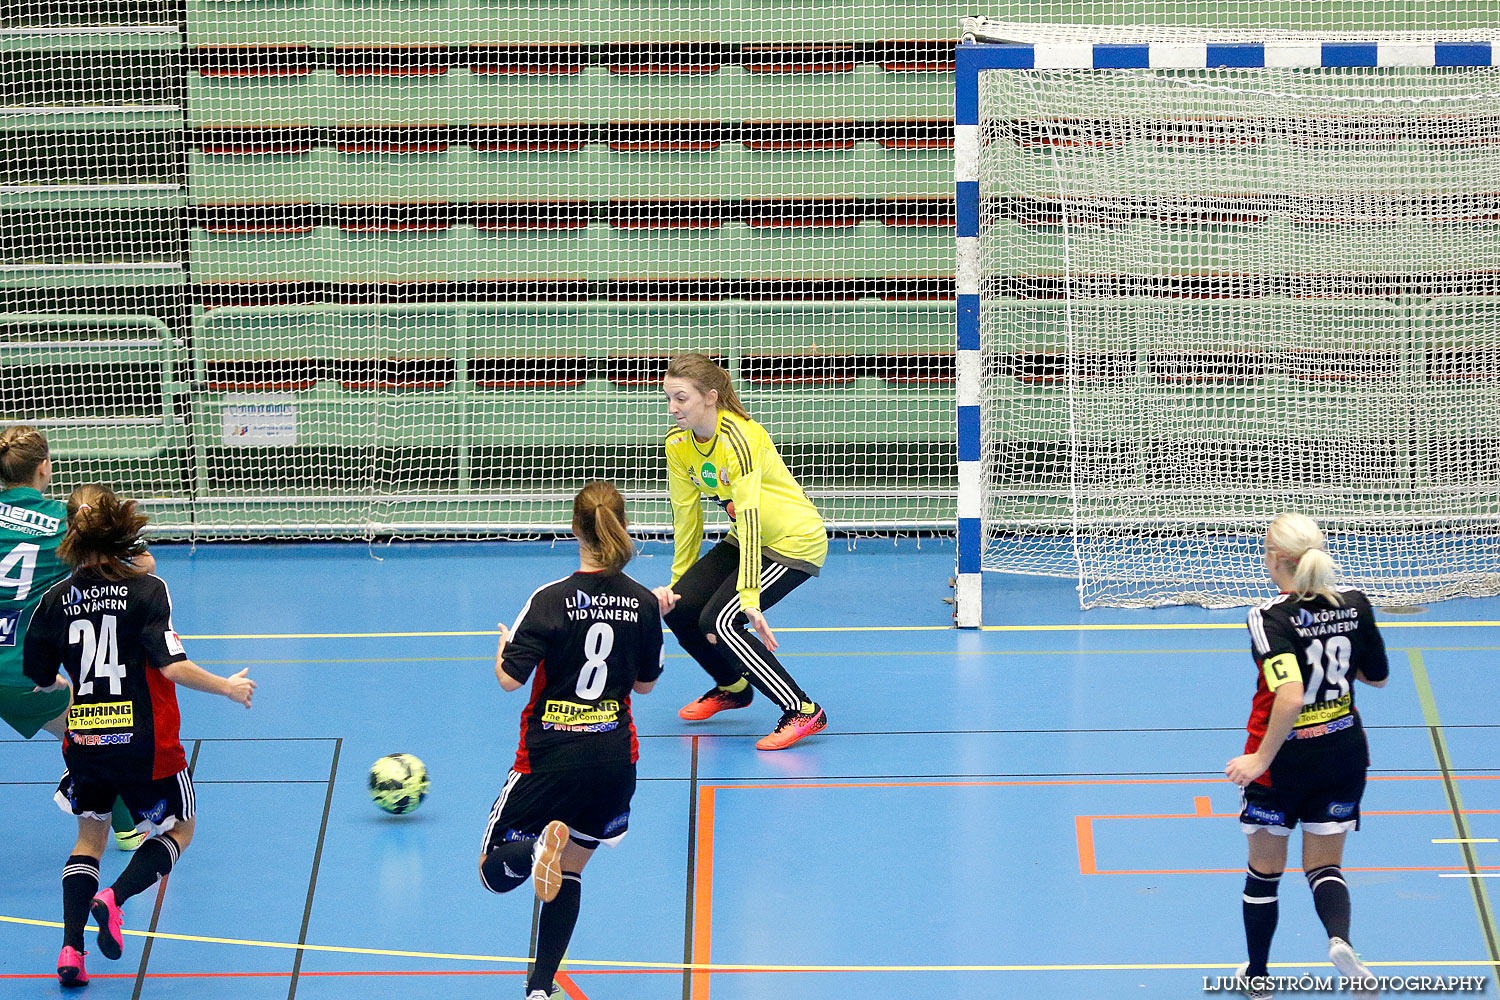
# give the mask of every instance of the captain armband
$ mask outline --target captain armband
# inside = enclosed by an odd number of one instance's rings
[[[1291,681],[1301,681],[1301,671],[1299,662],[1294,653],[1281,653],[1267,658],[1263,661],[1262,668],[1268,690],[1273,692],[1282,685]]]

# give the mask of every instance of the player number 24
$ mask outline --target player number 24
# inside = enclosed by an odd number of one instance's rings
[[[92,621],[82,618],[76,619],[70,623],[68,634],[69,645],[82,645],[79,663],[80,674],[77,695],[84,696],[92,694],[95,677],[109,680],[110,696],[121,696],[126,667],[119,660],[116,615],[102,615],[100,631],[96,634]]]

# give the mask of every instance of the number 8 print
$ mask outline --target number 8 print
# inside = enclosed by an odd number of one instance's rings
[[[612,626],[605,622],[596,622],[586,633],[584,645],[585,661],[575,690],[579,697],[590,700],[596,699],[603,691],[607,682],[608,666],[606,659],[613,647],[614,635]]]

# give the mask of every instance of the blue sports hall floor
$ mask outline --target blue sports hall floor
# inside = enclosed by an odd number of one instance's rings
[[[761,998],[1182,998],[1204,995],[1204,979],[1230,974],[1244,956],[1239,903],[1246,849],[1235,819],[1239,796],[1221,769],[1239,751],[1255,677],[1241,610],[1078,611],[1071,581],[1006,577],[986,580],[989,630],[950,629],[951,541],[836,540],[825,572],[768,614],[790,670],[830,712],[829,730],[777,755],[752,748],[777,718],[768,702],[692,726],[675,714],[709,682],[669,637],[667,673],[652,694],[634,699],[642,756],[629,836],[585,870],[582,914],[559,985],[572,1000],[757,1000]],[[495,897],[482,889],[475,868],[486,815],[513,758],[524,694],[504,695],[492,677],[495,622],[512,620],[532,588],[573,570],[574,547],[542,542],[160,546],[157,555],[190,657],[220,674],[248,667],[260,686],[253,710],[182,690],[183,740],[195,766],[198,836],[168,880],[128,904],[125,957],[89,956],[90,998],[520,997],[535,910],[528,892]],[[1500,698],[1500,600],[1454,600],[1412,615],[1383,616],[1394,674],[1386,689],[1358,689],[1374,758],[1363,830],[1351,836],[1345,860],[1354,903],[1353,943],[1379,976],[1490,976],[1500,961],[1490,887],[1500,872],[1500,754],[1494,721]],[[0,998],[55,996],[61,872],[75,829],[49,798],[61,768],[56,742],[0,740],[0,804],[9,818],[0,895]],[[1272,972],[1333,976],[1307,887],[1293,873],[1283,884]],[[386,817],[368,801],[365,772],[375,758],[396,751],[418,754],[432,772],[432,796],[414,815]],[[671,555],[654,543],[629,570],[647,586],[666,582]],[[107,882],[125,862],[112,848],[103,862]]]

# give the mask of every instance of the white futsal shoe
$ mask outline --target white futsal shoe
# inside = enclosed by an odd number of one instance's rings
[[[1268,989],[1251,986],[1247,974],[1249,966],[1247,962],[1240,965],[1236,971],[1236,979],[1243,983],[1240,992],[1249,1000],[1273,1000],[1273,993]]]
[[[1329,941],[1329,958],[1342,976],[1355,981],[1367,981],[1368,985],[1363,987],[1356,982],[1349,994],[1358,1000],[1374,1000],[1379,994],[1374,976],[1359,959],[1348,942],[1339,937],[1331,937]]]
[[[536,896],[544,903],[551,902],[556,898],[562,884],[561,855],[570,835],[570,829],[561,821],[555,820],[548,823],[534,846],[532,875]]]

